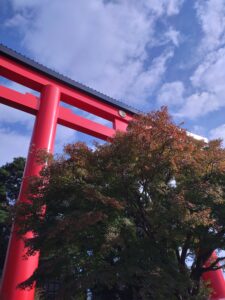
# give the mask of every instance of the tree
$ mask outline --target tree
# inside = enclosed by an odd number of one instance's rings
[[[0,270],[4,269],[3,268],[5,257],[10,231],[12,221],[11,214],[11,209],[16,200],[18,196],[22,178],[24,168],[25,164],[25,159],[21,157],[17,157],[19,158],[14,158],[13,162],[7,163],[0,168],[0,247],[1,251],[0,260]]]
[[[126,134],[118,132],[111,144],[96,145],[95,150],[81,143],[66,146],[62,156],[53,160],[49,167],[43,169],[41,177],[32,179],[30,190],[30,202],[18,206],[18,216],[21,229],[19,233],[23,234],[31,230],[35,233],[35,238],[25,241],[28,248],[27,256],[32,255],[41,249],[41,263],[31,278],[20,286],[25,289],[36,280],[39,286],[43,286],[46,279],[56,279],[60,282],[59,299],[85,299],[87,290],[90,289],[95,299],[207,299],[208,287],[202,282],[201,277],[204,272],[221,268],[224,264],[224,257],[205,265],[215,249],[225,250],[225,151],[218,140],[207,143],[196,140],[186,134],[185,130],[174,124],[165,107],[158,111],[139,116],[129,124]],[[47,204],[46,215],[43,217],[43,207]],[[24,221],[25,212],[27,216]]]

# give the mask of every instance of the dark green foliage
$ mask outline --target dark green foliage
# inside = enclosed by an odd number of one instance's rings
[[[18,196],[22,178],[24,168],[25,164],[25,159],[21,157],[17,157],[19,158],[14,158],[13,162],[3,165],[0,169],[0,250],[0,270],[2,270],[3,266],[9,237],[10,229],[12,221],[11,212],[11,208]]]

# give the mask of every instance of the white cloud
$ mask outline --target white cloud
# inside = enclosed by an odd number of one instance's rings
[[[64,146],[65,145],[69,143],[74,143],[76,138],[76,131],[60,125],[57,125],[56,136],[56,138],[54,150],[55,153],[61,153]]]
[[[161,105],[175,106],[180,105],[182,104],[184,100],[184,95],[183,97],[184,91],[184,85],[181,81],[177,81],[175,82],[165,83],[161,88],[158,93],[157,100],[157,102]]]
[[[201,93],[195,93],[185,99],[185,103],[181,109],[175,115],[179,117],[187,117],[191,119],[194,119],[200,116],[204,116],[210,112],[217,110],[220,108],[220,104],[215,94],[211,94],[207,92],[203,92]]]
[[[190,78],[192,94],[187,97],[183,106],[177,114],[178,116],[191,118],[192,119],[209,114],[209,113],[225,107],[225,97],[224,99],[225,89],[224,81],[225,75],[225,46],[224,48],[225,40],[225,0],[198,0],[195,6],[196,7],[197,17],[202,29],[202,38],[200,39],[198,55],[199,63]]]
[[[210,139],[217,139],[219,138],[223,140],[223,145],[225,148],[225,124],[223,124],[219,126],[211,130],[210,129],[209,135]]]
[[[196,69],[190,79],[193,86],[197,91],[191,95],[187,98],[183,107],[180,112],[180,115],[192,118],[196,118],[217,110],[225,106],[225,97],[224,99],[225,89],[224,81],[225,75],[225,48],[221,48],[217,51],[213,51],[206,56],[202,62]]]
[[[146,2],[145,0],[145,5],[155,13],[158,15],[160,15],[164,13],[169,16],[175,15],[179,13],[181,7],[184,1],[185,0],[147,0]],[[142,2],[144,1],[139,1]]]
[[[167,6],[167,14],[170,16],[178,14],[182,5],[184,1],[185,0],[180,1],[182,0],[165,0],[164,2]]]
[[[214,51],[209,54],[198,67],[191,78],[192,83],[195,87],[205,89],[211,92],[215,93],[222,98],[224,94],[225,90],[224,80],[225,76],[225,48],[221,48],[217,51]]]
[[[158,86],[161,81],[166,70],[166,65],[168,61],[173,55],[173,51],[168,51],[170,52],[165,53],[154,59],[152,63],[146,71],[138,74],[134,77],[130,83],[130,86],[132,86],[132,90],[127,87],[127,89],[125,93],[130,101],[131,102],[137,104],[142,104],[147,103],[149,97],[154,91]]]
[[[28,136],[22,135],[17,132],[4,128],[0,128],[0,139],[1,143],[0,152],[0,166],[8,162],[12,161],[14,157],[22,156],[25,157],[27,156],[30,139]]]
[[[149,68],[146,69],[146,61],[148,57],[147,49],[153,47],[157,38],[155,34],[155,23],[160,18],[165,18],[179,13],[183,0],[142,0],[138,1],[130,0],[107,1],[99,0],[86,1],[79,0],[75,2],[71,0],[63,1],[58,0],[52,1],[35,1],[32,8],[32,1],[22,0],[12,0],[15,11],[22,14],[27,18],[27,25],[21,24],[21,29],[23,33],[23,44],[37,60],[77,80],[87,84],[99,90],[116,98],[122,98],[132,102],[144,104],[148,93],[162,80],[163,72],[153,80],[151,68],[155,68],[155,61],[149,64]],[[176,46],[178,43],[178,34],[175,28],[168,33],[168,37]],[[160,69],[166,71],[166,58],[164,67]],[[168,53],[173,53],[168,49]],[[139,92],[137,98],[137,88]],[[157,58],[161,59],[162,55]]]
[[[196,4],[196,8],[197,16],[201,25],[204,36],[201,45],[201,50],[207,51],[208,50],[212,50],[219,46],[225,42],[225,0],[198,0]]]
[[[26,127],[26,129],[32,129],[34,121],[34,117],[33,116],[29,114],[10,107],[5,105],[0,104],[0,123],[1,125],[6,124],[13,124],[20,123],[21,125]]]
[[[11,18],[6,21],[4,25],[7,27],[25,26],[26,26],[27,22],[27,20],[22,14],[18,13],[16,14]]]
[[[180,37],[180,32],[176,30],[172,27],[170,27],[168,31],[165,33],[165,37],[169,40],[172,41],[173,44],[177,47],[179,46],[181,38]]]

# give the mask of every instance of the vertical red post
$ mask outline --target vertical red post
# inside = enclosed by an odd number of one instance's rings
[[[115,119],[113,123],[113,128],[116,130],[124,132],[127,130],[128,123],[123,121],[119,119]]]
[[[22,184],[18,200],[22,202],[27,201],[26,194],[29,176],[39,175],[42,166],[36,162],[36,155],[39,150],[42,149],[52,152],[54,143],[57,121],[59,108],[60,94],[58,87],[52,85],[48,85],[43,88],[41,96],[39,108],[36,118],[29,150]],[[33,300],[34,298],[35,288],[23,290],[17,288],[17,285],[24,281],[32,275],[38,264],[39,254],[34,255],[26,260],[22,258],[26,251],[23,240],[16,235],[15,231],[16,225],[14,225],[12,231],[3,273],[0,292],[0,300]],[[32,235],[32,233],[28,233],[27,237]]]
[[[204,273],[202,277],[204,281],[208,281],[210,286],[212,289],[211,300],[220,300],[225,299],[225,282],[222,270],[221,269],[216,271],[211,271]],[[209,265],[211,260],[214,261],[217,259],[217,256],[215,252],[214,252],[209,260],[206,264],[206,268]]]

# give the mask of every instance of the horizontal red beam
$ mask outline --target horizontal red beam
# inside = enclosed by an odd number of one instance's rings
[[[111,128],[105,126],[96,122],[92,121],[73,113],[71,110],[60,106],[58,121],[58,124],[60,124],[67,127],[90,135],[103,140],[110,140],[114,137],[115,133],[115,130]]]
[[[0,103],[7,105],[20,110],[31,114],[36,115],[39,105],[39,99],[33,95],[28,93],[24,94],[18,92],[0,85]]]
[[[71,110],[67,108],[60,106],[59,112],[58,123],[59,124],[64,126],[90,135],[104,140],[111,140],[115,134],[115,130],[103,125],[80,116],[76,114]],[[39,104],[39,98],[31,94],[27,93],[26,95],[0,85],[0,103],[4,104],[23,111],[31,114],[36,115],[38,110]]]
[[[84,110],[113,122],[116,117],[127,123],[132,120],[132,116],[128,114],[123,118],[119,115],[119,108],[114,107],[106,103],[102,102],[93,96],[90,95],[75,88],[70,87],[64,84],[57,80],[50,78],[46,75],[43,74],[24,65],[14,61],[4,56],[0,55],[0,75],[19,83],[32,89],[41,92],[43,87],[46,85],[51,84],[55,85],[60,88],[62,98],[61,100],[73,106]]]

